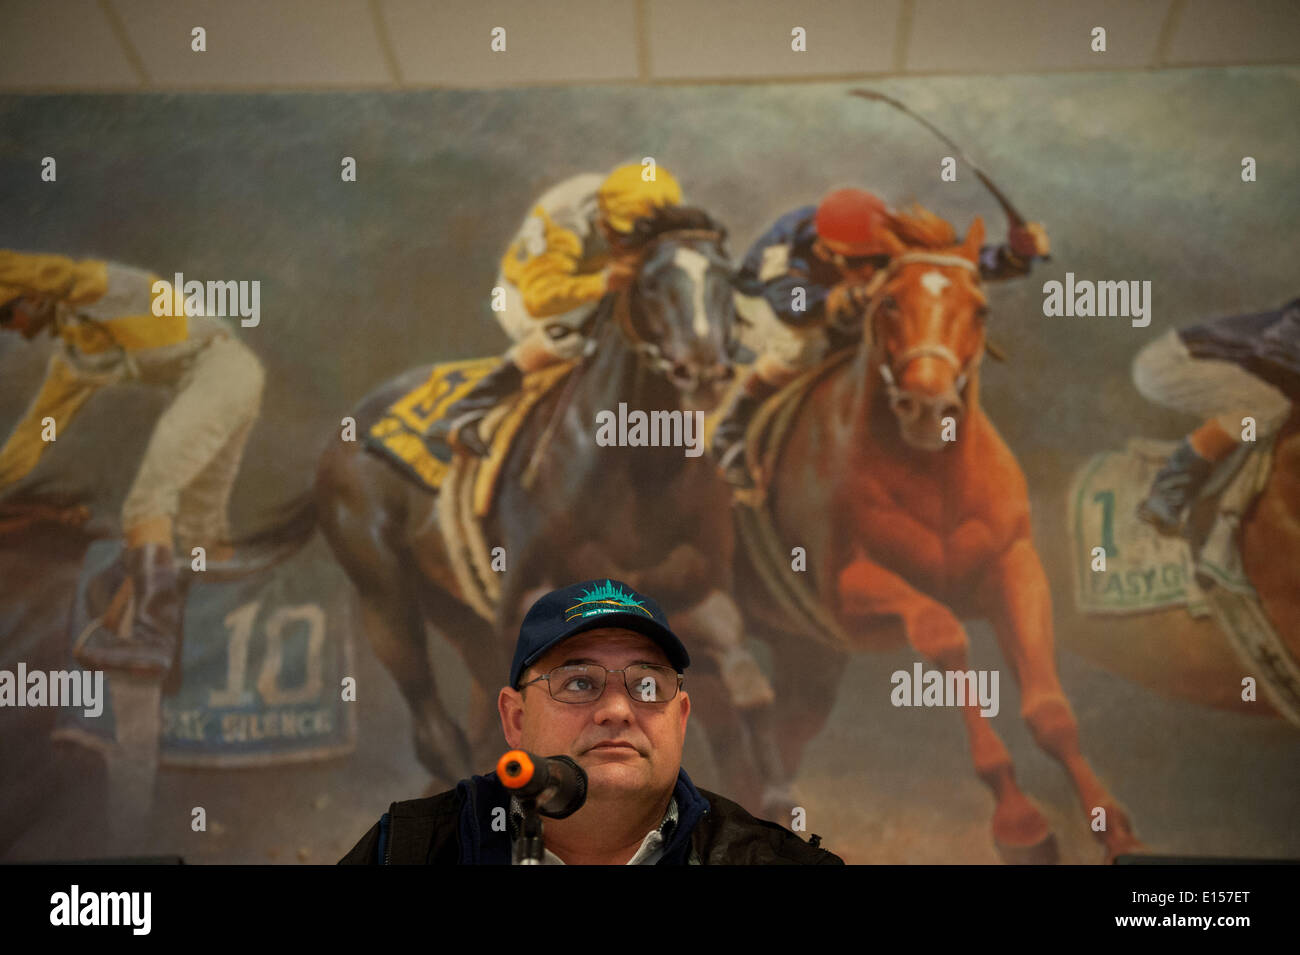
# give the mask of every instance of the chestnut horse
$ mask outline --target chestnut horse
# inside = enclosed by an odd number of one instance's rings
[[[1081,754],[1076,719],[1061,686],[1055,666],[1051,596],[1032,538],[1026,480],[1014,456],[979,406],[979,363],[985,348],[985,302],[976,261],[985,231],[978,217],[960,246],[944,221],[919,247],[889,235],[891,264],[875,278],[860,345],[813,384],[793,419],[770,474],[759,475],[778,539],[805,547],[811,598],[828,611],[846,642],[838,645],[793,635],[772,622],[788,617],[774,595],[761,584],[753,552],[738,547],[736,577],[750,631],[771,643],[781,753],[786,771],[795,772],[805,744],[825,725],[850,651],[895,649],[904,641],[941,670],[968,670],[968,642],[962,619],[988,619],[1022,692],[1021,713],[1039,746],[1059,760],[1069,774],[1089,821],[1098,807],[1105,809],[1105,829],[1097,834],[1109,857],[1140,847],[1127,815]],[[995,795],[992,836],[1007,861],[1055,861],[1056,844],[1043,813],[1017,785],[1009,751],[976,702],[960,707],[977,773]]]

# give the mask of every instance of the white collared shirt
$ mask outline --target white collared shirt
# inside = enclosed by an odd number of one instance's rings
[[[678,820],[678,808],[675,796],[670,798],[670,802],[660,825],[647,833],[636,853],[628,860],[627,865],[655,865],[662,857],[667,843],[676,827]],[[512,823],[512,833],[517,831],[523,816],[522,810],[516,798],[511,796],[510,811]],[[543,865],[565,865],[564,861],[548,849],[544,849]],[[512,854],[514,841],[512,837]]]

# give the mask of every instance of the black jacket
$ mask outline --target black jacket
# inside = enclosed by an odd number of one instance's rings
[[[338,864],[510,864],[511,834],[491,825],[493,808],[509,806],[509,794],[493,774],[462,780],[455,789],[431,797],[392,803],[389,810]],[[779,825],[753,817],[739,805],[719,795],[696,789],[684,770],[680,770],[674,795],[678,803],[678,823],[658,864],[755,864],[844,865],[839,857],[817,846],[818,836],[810,843]]]

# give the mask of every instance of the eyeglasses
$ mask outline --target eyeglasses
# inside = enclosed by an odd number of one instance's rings
[[[552,698],[562,703],[579,704],[594,702],[603,695],[609,674],[622,672],[629,697],[637,702],[662,704],[671,701],[677,694],[684,679],[683,675],[670,668],[656,665],[638,664],[611,671],[597,664],[573,664],[556,667],[546,674],[520,685],[520,689],[543,680],[547,681]]]

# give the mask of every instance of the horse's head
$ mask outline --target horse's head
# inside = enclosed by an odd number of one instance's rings
[[[640,352],[679,391],[686,407],[709,410],[715,407],[734,372],[727,350],[734,314],[731,262],[724,248],[725,230],[700,210],[684,207],[662,209],[652,218],[640,220],[631,242],[642,261],[629,293],[625,315],[625,330]]]
[[[944,448],[944,419],[951,418],[959,424],[967,410],[968,387],[984,348],[985,294],[981,291],[978,258],[984,235],[982,219],[975,218],[962,244],[933,247],[908,246],[892,234],[887,237],[891,258],[865,316],[864,340],[873,350],[872,369],[881,375],[903,439],[912,447],[932,451]]]

